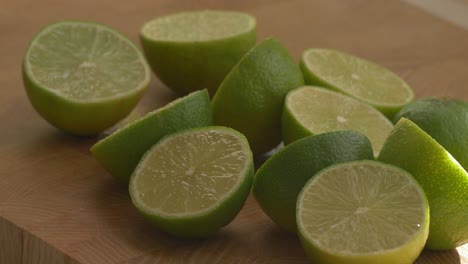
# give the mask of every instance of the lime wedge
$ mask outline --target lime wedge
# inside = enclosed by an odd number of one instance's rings
[[[276,147],[281,141],[281,114],[284,103],[284,99],[289,91],[303,85],[303,77],[297,64],[286,48],[277,40],[273,38],[267,38],[261,42],[247,53],[225,78],[212,101],[214,123],[218,125],[231,127],[243,133],[248,139],[253,152],[257,154],[262,154]]]
[[[366,136],[354,131],[335,131],[307,137],[296,141],[284,147],[267,160],[256,172],[252,190],[255,197],[261,207],[268,216],[277,224],[287,230],[292,232],[296,232],[296,205],[297,197],[306,182],[311,178],[319,171],[331,165],[355,160],[374,159],[373,153],[370,142]]]
[[[26,90],[31,102],[40,115],[53,125],[68,132],[79,135],[95,134],[111,126],[128,114],[136,104],[150,82],[150,72],[143,56],[136,46],[126,37],[109,27],[95,23],[71,21],[64,21],[47,26],[37,34],[31,42],[24,59],[23,66],[23,78]]]
[[[354,99],[332,91],[315,87],[306,86],[297,89],[289,93],[286,98],[285,106],[283,112],[283,139],[286,144],[307,136],[331,131],[346,130],[352,130],[357,131],[365,135],[370,139],[375,155],[378,154],[386,138],[393,126],[391,122],[382,114],[372,107]]]
[[[409,173],[399,168],[374,161],[357,161],[331,166],[320,172],[305,185],[300,194],[297,203],[297,225],[303,246],[309,256],[315,263],[344,264],[373,264],[377,263],[386,264],[412,264],[424,247],[429,231],[429,208],[426,198],[422,189]]]
[[[334,50],[326,49],[308,49],[303,54],[301,60],[301,68],[303,72],[306,84],[322,86],[348,95],[375,107],[391,118],[399,109],[414,99],[414,93],[407,83],[400,78],[394,73],[382,66],[355,56]]]
[[[246,139],[243,135],[232,129],[221,127],[206,127],[188,130],[167,136],[149,150],[140,161],[131,179],[129,189],[133,203],[145,218],[165,232],[184,237],[204,237],[212,234],[232,220],[243,206],[250,190],[253,174],[253,158]]]
[[[426,247],[436,250],[444,250],[453,249],[468,242],[468,174],[452,155],[438,143],[432,137],[411,121],[402,117],[386,141],[379,156],[380,161],[398,166],[410,172],[423,188],[427,196],[431,210],[430,232]]]
[[[180,93],[187,93],[197,90],[207,88],[212,96],[214,95],[219,85],[232,68],[247,51],[256,44],[256,22],[255,18],[245,13],[228,11],[204,10],[178,13],[157,18],[146,23],[141,27],[140,37],[147,59],[153,70],[163,83],[173,90]]]
[[[146,151],[163,137],[174,132],[191,128],[207,126],[212,125],[212,116],[209,96],[206,90],[191,93],[147,114],[143,117],[138,119],[96,143],[91,149],[93,155],[105,169],[118,179],[124,182],[128,182],[136,166],[143,155]]]

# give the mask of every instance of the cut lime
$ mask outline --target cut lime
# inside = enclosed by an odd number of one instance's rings
[[[213,115],[215,124],[231,127],[238,130],[246,136],[254,153],[259,154],[269,151],[278,145],[281,141],[281,114],[286,94],[293,89],[303,85],[303,77],[297,64],[286,48],[274,38],[267,38],[247,53],[226,77],[220,86],[218,91],[213,99]]]
[[[440,144],[463,166],[465,170],[468,170],[468,102],[453,99],[443,98],[425,98],[411,103],[404,107],[394,118],[395,123],[402,117],[409,119],[418,125],[422,129],[432,137]]]
[[[143,56],[136,46],[126,37],[109,27],[95,23],[71,21],[64,21],[47,26],[37,34],[31,42],[25,56],[23,63],[23,80],[28,95],[31,102],[40,115],[53,125],[69,133],[80,135],[95,134],[111,126],[128,114],[136,104],[150,82],[150,72]]]
[[[156,75],[170,88],[179,93],[188,93],[192,91],[207,88],[211,95],[215,94],[217,88],[224,78],[246,52],[255,45],[256,37],[256,19],[246,13],[209,10],[178,13],[157,18],[144,24],[140,33],[140,37],[147,59]]]
[[[374,159],[370,141],[363,135],[357,132],[351,131],[336,131],[308,137],[298,140],[293,143],[286,146],[271,157],[258,169],[255,176],[252,190],[255,197],[261,207],[268,216],[276,223],[280,226],[292,232],[296,232],[296,205],[297,197],[306,182],[319,171],[331,165],[354,160]]]
[[[184,97],[177,99],[163,107],[156,110],[118,130],[114,133],[95,144],[91,149],[92,155],[115,177],[124,182],[128,182],[130,177],[139,161],[143,155],[149,148],[160,140],[163,136],[185,129],[212,125],[212,116],[209,96],[206,90],[194,92]]]
[[[167,136],[149,150],[140,161],[131,179],[129,189],[133,203],[146,219],[164,231],[181,237],[204,237],[212,234],[232,220],[242,208],[249,193],[253,176],[253,158],[247,141],[243,135],[232,129],[221,127],[207,127],[188,130]]]
[[[374,161],[357,161],[331,166],[320,172],[305,185],[300,194],[297,203],[297,220],[298,230],[304,248],[309,256],[315,263],[325,264],[412,264],[417,258],[424,247],[429,231],[429,208],[426,198],[422,189],[409,173],[399,168]]]
[[[315,87],[305,86],[291,92],[287,95],[283,112],[283,139],[286,144],[307,136],[331,131],[346,130],[355,130],[365,135],[370,139],[375,155],[378,154],[387,136],[392,128],[392,123],[382,114],[374,108],[354,99],[332,91]]]
[[[339,51],[327,49],[308,49],[303,54],[301,60],[301,68],[303,72],[306,84],[322,86],[343,93],[375,107],[391,118],[399,109],[414,99],[414,94],[410,86],[394,73],[387,69],[381,66],[366,60]]]
[[[452,249],[462,245],[468,242],[468,174],[452,155],[413,122],[405,118],[401,118],[385,143],[379,156],[379,160],[398,166],[410,172],[423,188],[428,198],[431,211],[430,233],[426,246],[431,249],[441,250]]]

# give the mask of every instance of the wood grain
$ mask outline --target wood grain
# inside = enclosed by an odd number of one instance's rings
[[[115,27],[138,43],[138,31],[143,22],[160,15],[183,10],[210,8],[241,10],[255,15],[258,20],[259,40],[272,34],[285,44],[297,59],[304,49],[312,47],[329,47],[351,52],[383,64],[398,73],[412,85],[418,97],[432,95],[453,97],[468,100],[468,32],[403,2],[378,0],[326,1],[297,0],[223,1],[206,0],[192,1],[152,0],[117,1],[105,0],[100,1],[24,0],[11,1],[1,2],[0,15],[0,101],[0,264],[125,263],[308,263],[296,237],[281,231],[264,215],[251,197],[237,218],[214,237],[206,240],[186,241],[176,239],[161,233],[145,223],[131,205],[126,189],[111,178],[91,156],[88,149],[98,138],[77,138],[65,135],[49,125],[36,114],[28,101],[21,81],[20,68],[22,57],[33,34],[46,24],[62,19],[94,20]],[[159,107],[176,97],[154,77],[149,90],[135,111],[141,113]],[[451,251],[441,252],[424,251],[416,264],[449,264],[468,263],[468,246]]]

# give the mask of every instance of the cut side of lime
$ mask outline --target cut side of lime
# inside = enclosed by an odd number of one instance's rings
[[[311,178],[319,171],[331,165],[356,160],[374,160],[371,144],[367,137],[355,131],[335,131],[307,137],[296,141],[284,147],[267,160],[256,172],[252,190],[255,197],[261,207],[268,216],[277,224],[287,230],[292,232],[296,232],[296,206],[297,196],[307,181]]]
[[[212,125],[212,114],[209,96],[206,90],[191,93],[147,114],[143,117],[138,119],[98,142],[90,149],[93,155],[105,169],[118,179],[124,182],[128,182],[134,170],[144,153],[163,137],[174,132],[191,128],[208,126]]]
[[[129,187],[130,194],[134,205],[142,213],[145,218],[165,232],[184,237],[204,237],[212,234],[232,220],[243,206],[250,190],[253,174],[253,158],[246,139],[243,135],[236,131],[225,127],[206,127],[183,131],[167,136],[149,150],[141,160],[132,176]]]
[[[132,42],[120,33],[104,25],[89,22],[63,21],[48,26],[39,32],[31,42],[24,59],[23,66],[23,78],[27,93],[35,109],[51,124],[68,132],[80,135],[95,134],[111,126],[124,117],[132,110],[147,87],[150,80],[150,71],[142,54]]]
[[[382,66],[358,57],[339,51],[327,49],[309,49],[303,52],[301,60],[301,68],[303,72],[306,84],[322,86],[345,94],[375,107],[390,117],[405,105],[414,99],[414,93],[407,83],[395,74]]]
[[[379,160],[402,168],[411,173],[423,188],[427,196],[431,210],[430,232],[426,247],[435,250],[444,250],[453,249],[468,242],[468,174],[455,158],[429,135],[413,122],[405,118],[401,118],[386,141],[379,156]]]
[[[144,24],[140,32],[140,38],[148,61],[156,75],[171,89],[181,94],[207,88],[212,96],[224,78],[246,52],[256,44],[256,21],[254,17],[242,12],[203,10],[177,13],[156,18]]]
[[[314,263],[345,264],[373,264],[377,263],[386,264],[410,264],[414,262],[424,247],[429,231],[429,207],[424,193],[422,189],[409,173],[397,167],[374,161],[355,161],[329,167],[321,171],[305,185],[300,194],[297,203],[297,224],[302,243],[304,248]]]
[[[297,89],[289,93],[286,98],[282,121],[283,137],[284,142],[288,144],[296,140],[307,136],[331,131],[348,130],[352,130],[357,131],[365,135],[370,139],[375,155],[378,154],[386,138],[393,126],[391,122],[381,113],[372,107],[357,100],[329,90],[317,87],[306,86]]]

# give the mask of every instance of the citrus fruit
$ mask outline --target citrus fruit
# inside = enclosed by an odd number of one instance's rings
[[[424,247],[429,231],[429,206],[423,190],[408,172],[396,167],[375,161],[355,161],[331,166],[321,171],[306,183],[299,196],[297,203],[297,219],[298,231],[303,246],[310,258],[317,264],[412,264],[417,258]]]
[[[132,110],[148,86],[150,79],[150,72],[143,56],[136,46],[127,38],[113,29],[97,23],[72,21],[63,21],[46,26],[34,37],[29,46],[23,61],[23,80],[27,94],[33,106],[41,116],[54,126],[72,134],[81,135],[89,135],[96,134],[111,126],[124,117]]]
[[[333,164],[356,160],[374,159],[370,141],[363,135],[354,131],[335,131],[307,137],[296,141],[280,150],[265,162],[257,171],[255,175],[252,191],[256,199],[263,210],[273,221],[283,228],[292,232],[296,232],[296,205],[297,197],[306,182],[311,178],[319,171]]]
[[[357,100],[335,92],[317,87],[306,86],[297,89],[289,93],[286,97],[282,120],[283,139],[286,144],[307,136],[331,131],[348,130],[355,130],[365,135],[370,139],[375,155],[378,154],[384,141],[391,130],[393,125],[384,115],[372,107]]]
[[[182,237],[204,237],[209,236],[228,223],[236,216],[243,206],[249,193],[253,176],[253,158],[246,138],[241,134],[233,129],[222,127],[206,127],[187,130],[167,136],[151,148],[142,158],[132,176],[129,187],[129,191],[133,203],[146,219],[164,231]]]
[[[204,10],[178,13],[157,18],[146,23],[141,27],[140,38],[147,60],[160,80],[173,90],[180,93],[187,93],[197,90],[207,88],[212,96],[223,79],[245,53],[255,45],[256,39],[256,19],[246,13],[226,11]]]
[[[390,117],[405,105],[414,99],[414,94],[409,85],[394,73],[384,67],[363,59],[340,51],[328,49],[309,49],[303,52],[300,65],[306,84],[321,86],[337,91],[357,99],[374,107]]]
[[[130,177],[139,161],[143,155],[149,148],[160,140],[163,136],[185,129],[212,125],[212,117],[208,92],[204,90],[191,93],[147,114],[143,117],[134,121],[119,129],[114,133],[101,140],[91,147],[91,151],[94,156],[99,162],[111,175],[124,182],[128,182]]]
[[[458,162],[437,142],[413,122],[405,118],[401,118],[386,141],[378,158],[381,161],[398,166],[411,173],[423,188],[427,196],[431,210],[431,220],[429,237],[426,246],[431,249],[441,250],[452,249],[468,242],[468,174]]]
[[[254,154],[260,154],[268,151],[277,146],[281,141],[281,113],[286,94],[293,89],[303,85],[303,78],[298,66],[287,50],[280,42],[273,38],[267,38],[247,53],[225,78],[212,101],[214,124],[231,127],[243,133],[247,138]]]
[[[394,118],[395,123],[402,117],[409,119],[415,123],[439,143],[467,170],[468,168],[468,103],[463,101],[445,98],[426,98],[411,103],[401,109]]]

